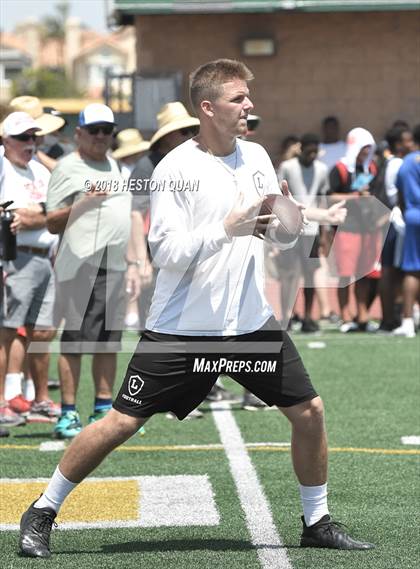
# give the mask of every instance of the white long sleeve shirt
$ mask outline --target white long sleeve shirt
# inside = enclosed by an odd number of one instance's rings
[[[238,139],[235,153],[222,159],[200,149],[194,140],[189,140],[168,154],[157,166],[152,177],[151,206],[151,222],[149,242],[154,264],[160,269],[146,327],[151,330],[163,333],[194,336],[201,335],[216,336],[245,334],[259,329],[273,313],[264,295],[264,261],[263,240],[250,236],[228,238],[222,222],[232,208],[240,190],[244,195],[243,207],[251,205],[263,194],[280,193],[277,178],[268,155],[260,145]]]

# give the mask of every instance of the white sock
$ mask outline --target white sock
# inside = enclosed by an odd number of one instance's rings
[[[304,517],[307,526],[311,526],[320,520],[324,515],[329,514],[327,499],[327,483],[317,486],[307,486],[299,485]]]
[[[70,492],[78,485],[70,481],[64,477],[57,466],[57,467],[46,489],[39,499],[34,504],[34,508],[50,508],[58,512],[62,504]]]
[[[5,399],[10,400],[22,393],[22,373],[7,373],[5,379]]]
[[[35,388],[33,380],[30,378],[26,379],[24,379],[23,384],[23,394],[25,399],[29,401],[33,401],[35,398]]]

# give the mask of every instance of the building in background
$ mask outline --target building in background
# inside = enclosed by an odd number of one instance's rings
[[[170,1],[114,0],[117,23],[135,25],[137,41],[137,71],[149,80],[140,91],[136,106],[148,110],[148,101],[153,96],[161,98],[149,105],[150,109],[161,106],[166,100],[182,100],[187,103],[188,75],[190,71],[208,60],[221,57],[238,58],[250,66],[256,78],[251,90],[256,113],[262,117],[264,126],[258,133],[258,138],[274,157],[284,136],[290,133],[301,134],[306,131],[319,131],[322,118],[328,115],[340,117],[343,132],[362,124],[379,138],[396,118],[405,119],[411,126],[420,116],[420,82],[418,16],[413,10],[420,10],[418,0],[395,1],[357,0],[343,2],[339,0],[242,0],[199,2],[176,0]],[[143,123],[152,113],[137,110],[136,126],[146,133],[151,129]],[[171,99],[172,93],[179,94]]]
[[[6,101],[11,98],[11,83],[25,68],[57,70],[64,69],[68,79],[73,82],[77,90],[87,97],[96,98],[103,96],[106,70],[120,74],[134,72],[136,67],[135,38],[135,31],[133,27],[124,27],[108,34],[103,34],[84,28],[76,18],[70,18],[65,22],[63,38],[45,38],[41,22],[30,21],[20,24],[13,33],[0,33],[0,100]],[[126,96],[130,95],[128,86]]]

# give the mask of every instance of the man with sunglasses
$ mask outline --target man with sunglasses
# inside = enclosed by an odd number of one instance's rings
[[[56,241],[56,237],[47,231],[45,205],[50,174],[46,168],[33,158],[36,148],[36,133],[41,130],[32,117],[24,112],[13,112],[7,116],[2,125],[2,136],[5,150],[0,185],[0,201],[13,201],[14,212],[18,214],[12,223],[11,230],[17,233],[17,259],[5,262],[5,272],[7,276],[5,283],[6,303],[6,311],[1,332],[1,342],[6,348],[8,354],[19,327],[25,326],[29,342],[49,342],[54,335],[53,322],[53,308],[55,292],[54,277],[50,260],[50,251]],[[29,364],[35,385],[35,400],[32,405],[29,416],[32,422],[52,422],[56,420],[57,410],[48,397],[48,374],[49,356],[47,348],[41,352],[28,354]],[[12,395],[7,385],[20,384],[21,378],[19,373],[7,373],[5,395],[11,408],[18,408],[25,402],[19,392]]]
[[[126,189],[116,161],[108,156],[115,124],[113,111],[103,104],[90,104],[80,114],[76,134],[77,150],[59,161],[51,176],[47,201],[47,220],[50,231],[61,235],[60,245],[55,264],[57,283],[57,300],[55,314],[57,326],[64,319],[65,323],[61,339],[61,352],[58,363],[62,394],[62,413],[54,430],[54,437],[62,439],[71,439],[83,429],[76,406],[76,395],[80,375],[81,357],[83,353],[93,354],[92,371],[95,389],[95,402],[89,422],[93,422],[104,416],[111,407],[116,367],[116,353],[119,349],[124,318],[126,295],[136,299],[139,291],[138,267],[145,257],[145,244],[141,250],[138,240],[129,239],[139,229],[131,228],[131,194]]]

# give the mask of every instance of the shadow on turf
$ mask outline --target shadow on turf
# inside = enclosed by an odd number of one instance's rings
[[[258,549],[263,547],[269,549],[295,548],[300,546],[294,545],[289,545],[277,546],[261,544],[258,548],[248,541],[242,540],[217,539],[207,540],[200,539],[194,540],[178,539],[180,540],[144,541],[132,541],[123,543],[107,544],[101,546],[101,550],[89,551],[73,550],[67,551],[55,552],[55,555],[77,555],[89,553],[107,554],[130,553],[162,552],[197,551],[248,551]]]

